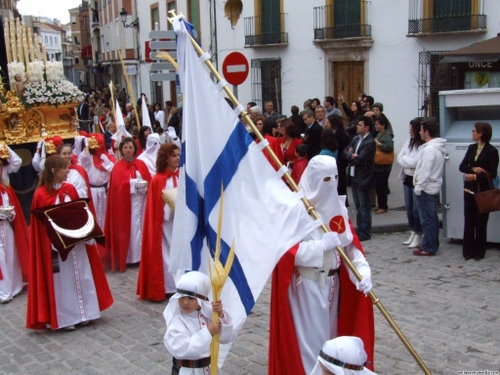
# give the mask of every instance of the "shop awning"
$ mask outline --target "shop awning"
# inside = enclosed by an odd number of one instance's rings
[[[443,58],[440,62],[453,63],[476,62],[478,61],[487,62],[495,62],[500,60],[500,32],[496,37],[472,44],[472,45],[448,52],[442,54]]]

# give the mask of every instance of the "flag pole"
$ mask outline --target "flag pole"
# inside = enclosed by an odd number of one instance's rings
[[[132,103],[135,113],[135,117],[137,122],[138,130],[140,129],[141,125],[141,123],[139,119],[139,115],[137,110],[136,103],[131,84],[128,74],[126,70],[125,64],[121,54],[120,50],[117,50],[119,58],[121,62],[125,80],[128,88]]]
[[[424,374],[428,375],[432,375],[427,367],[418,354],[406,338],[395,322],[382,304],[379,298],[375,295],[373,291],[369,291],[369,295],[374,305],[376,305],[386,320],[420,367]],[[362,276],[346,254],[341,246],[337,246],[336,249],[339,254],[358,280],[362,281]],[[247,122],[259,140],[263,142],[264,138],[260,133],[246,111],[242,110],[241,115]],[[316,220],[320,219],[317,213],[305,196],[301,198],[308,213]],[[218,82],[223,81],[223,79],[208,58],[205,63]],[[222,87],[235,106],[241,105],[227,84]],[[280,170],[283,165],[268,144],[265,148]],[[289,173],[285,171],[284,176],[294,191],[298,192],[299,188]],[[200,57],[204,52],[189,32],[188,34],[191,43]],[[176,15],[175,11],[170,11],[173,17],[167,19],[172,23],[175,18],[183,17],[182,14]],[[325,234],[330,231],[323,223],[320,227]]]

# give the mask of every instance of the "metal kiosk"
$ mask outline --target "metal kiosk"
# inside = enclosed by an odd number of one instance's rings
[[[459,166],[464,157],[469,145],[474,142],[470,139],[474,123],[481,121],[490,123],[493,129],[493,135],[490,143],[500,150],[500,87],[491,89],[471,89],[440,92],[440,128],[441,136],[447,140],[446,147],[447,154],[443,179],[442,195],[443,209],[443,236],[454,239],[463,239],[464,214],[463,209],[463,175],[459,170]],[[487,232],[487,242],[500,243],[500,212],[490,213]]]

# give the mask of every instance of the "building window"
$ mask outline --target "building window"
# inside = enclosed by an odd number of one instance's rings
[[[426,117],[434,117],[439,119],[439,91],[450,90],[455,90],[459,88],[457,70],[450,64],[441,62],[442,54],[447,51],[425,51],[419,53],[418,87],[419,109],[419,116]]]
[[[160,30],[159,12],[158,3],[151,5],[151,30],[155,30],[155,24],[158,23],[158,30]]]
[[[313,10],[314,40],[333,39],[357,38],[364,37],[371,37],[371,25],[366,24],[366,0],[327,0],[327,6],[315,7]]]
[[[282,113],[282,103],[281,80],[281,59],[251,59],[251,76],[252,100],[262,107],[263,103],[268,100],[273,101],[274,107],[278,113]]]
[[[76,16],[71,16],[71,22],[74,26],[76,23]]]
[[[78,37],[76,36],[74,36],[74,44],[79,44]]]
[[[79,59],[77,56],[74,60],[74,64],[77,65],[79,64]]]
[[[199,9],[199,0],[188,0],[187,4],[188,6],[188,20],[194,27],[198,34],[197,37],[197,41],[201,40],[200,20]]]
[[[462,31],[486,31],[486,15],[482,14],[484,7],[483,0],[410,0],[408,32],[409,35],[429,34]]]
[[[167,0],[166,6],[167,12],[167,17],[169,18],[173,16],[168,12],[175,10],[176,10],[176,1]],[[167,29],[169,30],[173,30],[173,27],[171,23],[169,22],[167,22]]]
[[[245,41],[246,46],[258,45],[281,44],[288,44],[288,34],[285,30],[285,18],[286,14],[281,11],[281,0],[257,0],[255,4],[255,17],[244,17]]]

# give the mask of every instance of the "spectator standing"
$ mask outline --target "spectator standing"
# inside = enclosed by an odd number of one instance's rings
[[[280,116],[280,114],[275,111],[274,110],[274,105],[273,101],[269,100],[265,102],[264,107],[265,111],[263,115],[267,118],[276,121]]]
[[[337,104],[334,98],[330,96],[328,96],[324,98],[324,100],[323,104],[326,110],[326,117],[328,117],[335,114],[335,115],[342,116],[342,115],[341,111],[337,108]]]
[[[347,194],[347,180],[346,171],[348,163],[344,159],[342,155],[345,149],[349,144],[350,140],[344,129],[342,121],[342,117],[337,115],[328,116],[325,126],[326,129],[331,128],[335,134],[336,139],[337,143],[338,153],[341,157],[337,158],[338,174],[338,195],[346,195],[346,204],[348,207]]]
[[[161,107],[160,103],[155,103],[154,106],[154,119],[160,122],[161,127],[164,129],[166,128],[165,119],[165,113],[161,108]]]
[[[472,139],[475,143],[470,145],[464,158],[459,167],[460,172],[464,173],[464,223],[463,246],[463,257],[468,260],[473,258],[478,261],[484,258],[486,250],[487,230],[487,226],[489,214],[480,214],[476,203],[473,194],[479,190],[486,191],[491,189],[488,173],[493,180],[497,175],[497,171],[499,162],[499,157],[497,148],[489,143],[492,136],[492,128],[489,123],[481,122],[476,122],[472,131]]]
[[[305,113],[303,117],[303,121],[307,126],[305,133],[305,138],[303,139],[307,146],[307,152],[308,160],[312,159],[314,156],[318,155],[321,150],[321,135],[323,128],[315,120],[314,112],[311,110]]]
[[[414,190],[413,179],[418,158],[419,158],[420,146],[424,143],[420,136],[420,124],[424,118],[416,118],[410,121],[409,131],[410,137],[405,143],[397,157],[397,161],[401,166],[399,177],[403,182],[403,187],[405,203],[405,207],[410,231],[410,236],[407,240],[403,242],[403,245],[408,245],[408,248],[414,248],[421,244],[422,238],[422,229],[413,191]]]
[[[303,120],[303,116],[299,114],[299,110],[298,106],[292,105],[291,110],[292,115],[290,116],[290,120],[296,125],[300,135],[305,133],[306,126]]]
[[[324,127],[324,124],[326,116],[326,109],[322,105],[318,105],[315,109],[315,117],[316,121],[320,126]]]
[[[284,157],[284,162],[286,163],[290,162],[292,163],[297,159],[295,151],[297,146],[298,145],[303,143],[300,137],[299,132],[295,124],[290,121],[284,120],[283,136],[278,139],[280,145],[281,151]]]
[[[382,214],[388,212],[388,197],[389,187],[388,182],[390,173],[392,169],[392,163],[382,165],[375,162],[374,169],[374,174],[376,182],[375,191],[376,189],[378,207],[375,211],[375,214]],[[375,139],[375,142],[377,150],[384,153],[394,155],[394,146],[392,129],[386,116],[382,114],[375,119],[375,128],[377,135]]]
[[[439,245],[439,221],[437,213],[438,196],[442,185],[442,177],[444,170],[444,162],[446,153],[445,146],[446,140],[439,137],[439,124],[435,121],[431,119],[426,119],[421,124],[420,136],[425,142],[421,147],[422,149],[416,167],[414,177],[414,192],[416,197],[416,201],[423,232],[422,246],[412,253],[417,256],[432,256],[438,251]]]
[[[376,148],[374,140],[371,134],[371,130],[373,123],[372,119],[366,116],[362,116],[357,125],[357,134],[344,152],[344,156],[350,165],[349,171],[352,182],[352,189],[353,197],[357,212],[356,219],[357,231],[360,241],[369,240],[371,237],[371,231],[372,213],[369,193],[371,189],[375,188],[376,183],[373,171],[374,159]]]

